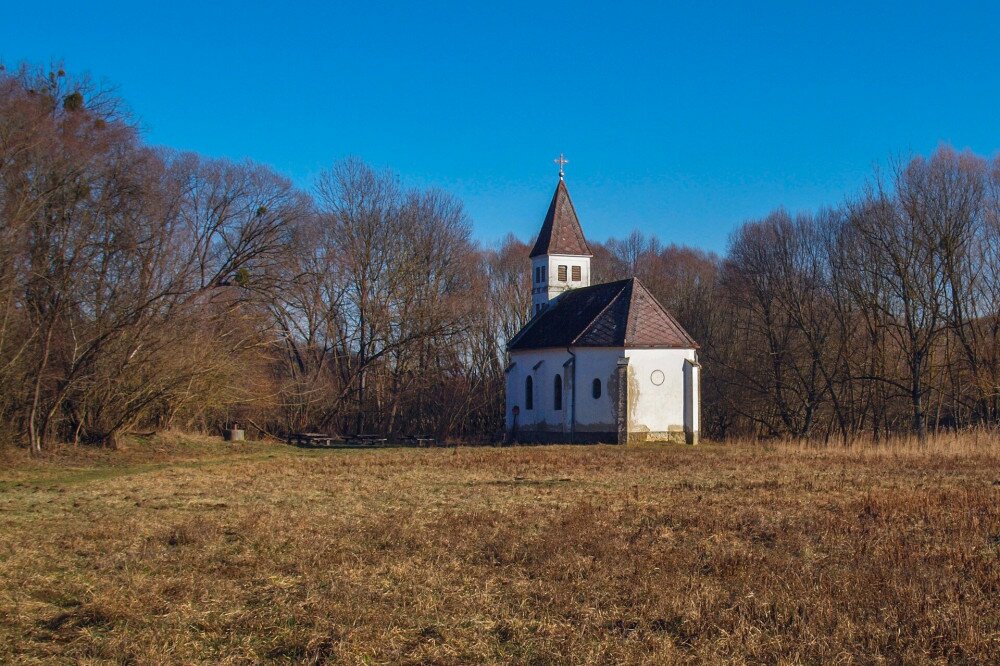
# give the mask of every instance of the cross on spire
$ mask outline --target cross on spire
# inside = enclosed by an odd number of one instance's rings
[[[559,176],[560,180],[564,180],[564,167],[568,162],[568,161],[561,152],[559,156],[553,162],[559,165]]]

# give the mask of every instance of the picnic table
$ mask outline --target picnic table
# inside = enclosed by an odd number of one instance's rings
[[[298,433],[291,433],[288,437],[288,444],[294,443],[300,446],[330,446],[336,438],[328,434],[313,432],[302,432]]]
[[[344,439],[346,444],[373,446],[385,444],[387,442],[387,438],[381,435],[369,434],[357,434],[353,435],[350,435]]]
[[[403,438],[404,442],[420,447],[437,446],[437,439],[428,435],[409,435]]]
[[[379,446],[387,444],[389,440],[388,436],[376,434],[354,434],[341,437],[319,432],[296,432],[288,435],[287,440],[289,444],[294,444],[305,447],[328,447],[337,444],[352,446]],[[428,435],[409,435],[394,441],[420,447],[437,446],[437,439]]]

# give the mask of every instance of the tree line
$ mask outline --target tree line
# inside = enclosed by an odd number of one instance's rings
[[[336,163],[304,191],[265,165],[209,158],[147,145],[119,98],[65,72],[26,68],[0,72],[0,440],[23,443],[37,453],[56,441],[117,446],[125,434],[171,428],[211,431],[237,424],[270,434],[307,430],[346,433],[423,434],[480,441],[496,438],[503,427],[505,342],[528,320],[530,309],[529,243],[510,235],[491,248],[477,245],[461,202],[442,190],[405,188],[394,174],[351,158]],[[593,245],[595,282],[637,275],[700,343],[704,372],[704,420],[709,436],[841,437],[996,424],[1000,367],[998,342],[1000,163],[944,148],[874,178],[859,196],[818,214],[793,216],[781,210],[737,228],[725,257],[662,242],[640,232]]]
[[[1000,418],[1000,158],[988,159],[942,146],[931,155],[894,164],[887,174],[875,173],[861,192],[838,205],[815,214],[790,214],[781,208],[762,218],[746,221],[732,233],[726,257],[720,258],[684,248],[662,247],[656,238],[636,232],[623,241],[612,240],[599,251],[602,278],[638,274],[702,345],[705,428],[711,436],[787,437],[848,440],[861,433],[878,438],[910,432],[923,439],[931,431],[972,427],[994,428]]]
[[[713,391],[715,425],[721,433],[732,429],[760,434],[847,439],[863,431],[879,437],[906,430],[924,438],[930,430],[996,426],[1000,410],[1000,162],[942,146],[929,158],[918,157],[893,166],[888,174],[875,173],[865,190],[834,208],[812,215],[790,215],[781,209],[760,220],[749,221],[734,233],[718,275],[725,311],[713,319],[710,356],[717,376]]]

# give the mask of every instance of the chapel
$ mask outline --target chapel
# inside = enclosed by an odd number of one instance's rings
[[[696,342],[636,277],[591,286],[591,253],[565,183],[564,159],[559,156],[559,180],[540,231],[529,256],[532,264],[532,318],[507,344],[509,363],[506,369],[506,425],[508,441],[526,442],[631,443],[650,441],[698,443],[700,415],[700,368]]]

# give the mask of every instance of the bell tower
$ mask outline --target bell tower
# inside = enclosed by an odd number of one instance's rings
[[[559,166],[559,180],[541,229],[529,256],[532,262],[532,316],[536,315],[563,292],[575,288],[590,286],[590,264],[593,254],[587,243],[565,183],[564,165],[569,162],[561,155],[555,161]]]

